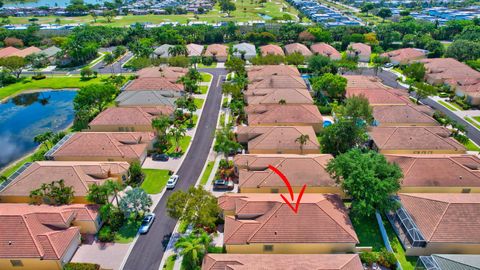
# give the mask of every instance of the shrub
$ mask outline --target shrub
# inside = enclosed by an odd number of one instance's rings
[[[32,79],[35,80],[41,80],[46,78],[46,76],[42,74],[39,74],[32,76]]]
[[[189,57],[183,56],[176,56],[168,59],[168,63],[170,66],[187,68],[188,67],[190,66],[190,62],[188,58]]]
[[[63,269],[66,270],[98,270],[100,269],[100,265],[91,263],[67,263],[64,267]]]
[[[110,215],[110,224],[111,230],[116,231],[117,231],[122,227],[125,222],[125,217],[122,211],[121,211],[117,208],[111,212]]]
[[[202,60],[202,64],[206,65],[204,66],[209,66],[213,64],[214,60],[213,57],[203,57]]]
[[[361,254],[360,252],[360,257],[361,261],[365,263],[369,266],[378,261],[379,257],[377,253],[373,252],[362,252]]]
[[[396,269],[396,266],[397,260],[395,256],[392,252],[388,252],[387,250],[383,248],[380,253],[379,256],[378,263],[388,268],[392,269]]]
[[[114,234],[110,226],[103,226],[98,233],[98,240],[102,242],[112,242],[114,239]]]
[[[212,246],[208,246],[208,253],[226,253],[223,247]]]
[[[321,106],[318,106],[319,110],[322,115],[331,115],[332,109],[333,108],[329,105],[325,105]]]

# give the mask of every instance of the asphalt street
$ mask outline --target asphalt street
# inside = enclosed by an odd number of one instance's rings
[[[477,144],[480,144],[480,131],[474,127],[464,119],[458,116],[448,109],[434,101],[434,100],[430,98],[420,100],[422,103],[442,112],[453,120],[465,126],[467,133],[468,137],[472,140]],[[381,79],[384,84],[394,88],[407,89],[398,83],[396,79],[396,75],[388,71],[384,70],[382,71],[378,71],[376,75]],[[356,72],[349,72],[344,74],[357,74],[375,76],[375,73],[373,69],[364,68]],[[411,96],[415,97],[415,93],[412,91]]]
[[[139,236],[123,268],[125,270],[158,270],[168,242],[176,224],[176,220],[169,217],[166,213],[166,203],[169,196],[176,190],[186,190],[191,186],[195,184],[201,173],[208,156],[213,140],[222,99],[222,85],[227,73],[226,69],[198,69],[202,72],[207,72],[213,75],[212,84],[206,100],[196,133],[189,151],[177,173],[179,176],[179,181],[173,191],[167,190],[157,205],[154,211],[157,217],[150,230],[147,234]]]

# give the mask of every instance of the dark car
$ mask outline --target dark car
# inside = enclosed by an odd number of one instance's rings
[[[233,181],[231,181],[223,179],[219,179],[214,181],[213,186],[214,189],[221,189],[232,190],[234,188],[234,184]]]
[[[152,160],[155,161],[167,161],[169,160],[169,156],[165,154],[160,154],[156,153],[158,154],[153,154],[152,156]]]

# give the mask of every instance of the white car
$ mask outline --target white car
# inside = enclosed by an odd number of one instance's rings
[[[146,234],[149,230],[155,219],[155,215],[154,213],[150,213],[145,216],[142,222],[139,230],[140,234]]]
[[[179,176],[177,175],[172,175],[168,180],[166,186],[167,189],[174,189],[179,178]]]

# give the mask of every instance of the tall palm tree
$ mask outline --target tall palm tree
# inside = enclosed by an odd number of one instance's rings
[[[186,132],[186,130],[184,126],[180,125],[176,125],[171,128],[170,129],[168,133],[171,138],[173,138],[173,139],[175,143],[175,152],[177,153],[179,152],[180,140],[185,136]]]
[[[114,194],[115,199],[117,206],[119,205],[118,194],[118,192],[122,190],[123,188],[122,184],[121,184],[118,182],[110,180],[109,180],[104,183],[105,188],[107,189],[109,194]]]
[[[295,141],[296,143],[297,141],[300,145],[301,154],[303,154],[304,149],[303,149],[306,144],[310,138],[309,139],[309,135],[305,134],[303,134],[299,136]]]
[[[176,45],[172,47],[171,46],[168,50],[168,53],[172,56],[178,56],[183,55],[187,56],[188,54],[188,53],[187,49],[185,45]]]
[[[175,245],[176,248],[182,248],[180,254],[184,256],[184,262],[186,263],[187,269],[194,269],[199,266],[203,256],[206,252],[209,244],[211,240],[207,233],[204,231],[200,231],[202,232],[197,231],[188,236],[180,238]]]

